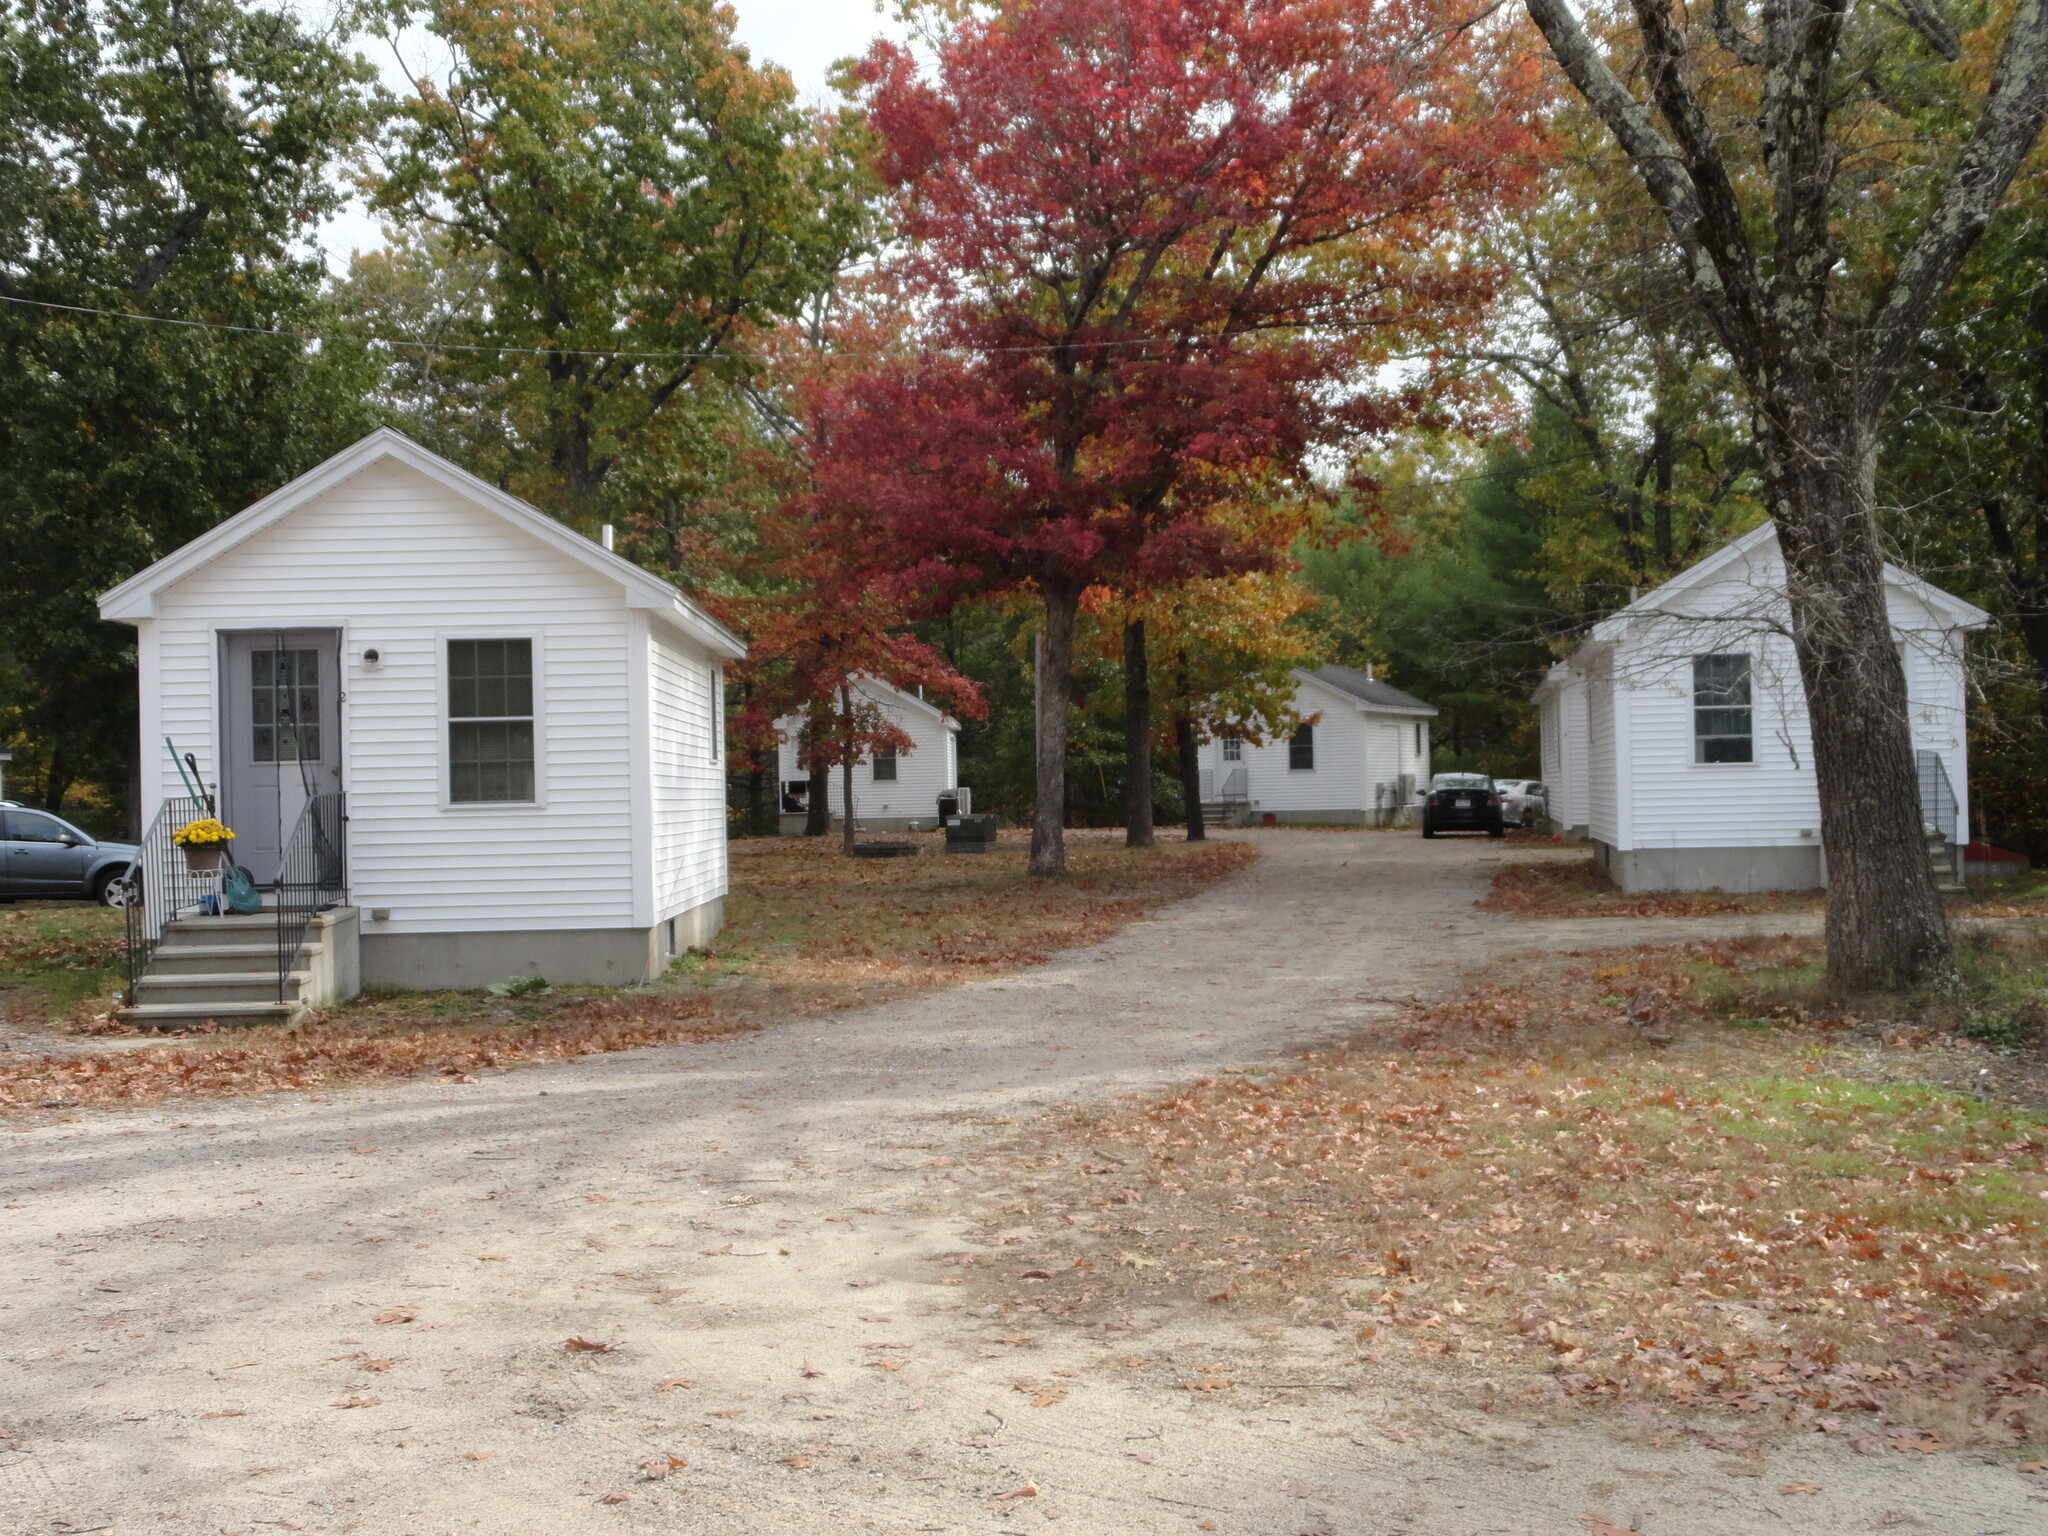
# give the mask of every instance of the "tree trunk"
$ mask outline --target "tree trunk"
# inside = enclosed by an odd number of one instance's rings
[[[841,688],[841,740],[840,745],[842,801],[842,850],[851,857],[855,846],[855,805],[853,791],[853,773],[854,769],[852,745],[853,725],[853,711],[849,689]]]
[[[1066,875],[1064,833],[1069,702],[1073,630],[1080,594],[1078,585],[1042,582],[1046,620],[1036,682],[1036,793],[1029,871],[1033,877],[1058,877]]]
[[[1179,715],[1174,722],[1179,774],[1186,808],[1186,837],[1189,842],[1206,839],[1201,796],[1199,757],[1197,735],[1192,721],[1187,715]]]
[[[1825,402],[1817,389],[1764,434],[1767,489],[1785,561],[1791,625],[1809,715],[1827,879],[1825,934],[1829,979],[1846,990],[1882,990],[1955,985],[1957,976],[1947,924],[1928,858],[1909,724],[1905,680],[1888,613],[1874,507],[1876,432],[1853,418],[1851,406]]]
[[[1151,705],[1145,623],[1142,617],[1126,623],[1124,629],[1126,800],[1126,847],[1149,848],[1154,846],[1154,815],[1151,767]]]
[[[823,708],[813,708],[805,728],[806,764],[808,779],[805,837],[825,837],[830,831],[829,788],[829,770],[820,747],[826,738],[827,717]]]

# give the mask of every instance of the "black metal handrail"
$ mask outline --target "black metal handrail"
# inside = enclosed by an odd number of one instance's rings
[[[344,792],[336,791],[312,796],[305,803],[281,858],[273,895],[277,925],[278,1001],[292,1001],[286,995],[292,968],[312,918],[320,912],[347,902],[346,812]]]
[[[171,921],[203,911],[204,900],[220,894],[220,877],[216,871],[196,869],[174,838],[189,824],[215,814],[206,799],[174,796],[163,801],[124,877],[127,975],[130,1003],[134,1000],[135,988]]]

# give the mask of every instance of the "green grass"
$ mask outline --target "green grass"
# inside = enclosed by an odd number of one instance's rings
[[[123,980],[125,968],[124,915],[119,911],[85,903],[26,901],[0,908],[0,1015],[21,1023],[66,1014],[82,1004],[103,995]]]

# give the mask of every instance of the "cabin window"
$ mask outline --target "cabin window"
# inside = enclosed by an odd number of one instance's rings
[[[533,697],[532,643],[530,639],[449,640],[448,645],[450,772],[450,801],[456,804],[535,801],[535,739]]]
[[[1693,658],[1695,761],[1699,763],[1749,763],[1753,762],[1752,683],[1750,657],[1746,654],[1715,654]]]
[[[258,649],[251,652],[251,691],[252,760],[257,763],[288,763],[321,759],[318,649]]]
[[[1225,736],[1221,738],[1222,759],[1227,762],[1242,762],[1244,744],[1242,739],[1234,736]]]
[[[898,757],[895,747],[877,750],[872,763],[872,774],[874,782],[893,782],[898,780]]]
[[[725,702],[721,669],[715,666],[710,669],[710,724],[709,761],[714,764],[721,761],[723,742]]]
[[[1414,753],[1418,758],[1424,753],[1424,726],[1418,722],[1413,725],[1414,745]]]
[[[1314,725],[1304,724],[1296,729],[1289,741],[1289,770],[1302,771],[1313,771],[1315,767]]]

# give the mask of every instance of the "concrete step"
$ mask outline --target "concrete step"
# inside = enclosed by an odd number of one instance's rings
[[[181,937],[188,935],[210,937],[215,935],[236,934],[244,941],[249,933],[259,931],[275,933],[278,922],[277,913],[270,911],[247,915],[207,916],[177,918],[165,925],[164,931],[167,938],[173,935]]]
[[[206,1005],[190,1002],[141,1004],[117,1009],[114,1016],[126,1025],[145,1029],[172,1029],[201,1026],[208,1023],[235,1026],[291,1022],[308,1011],[303,1004],[273,1002],[234,1002]]]
[[[154,969],[139,979],[134,988],[138,1004],[172,1003],[193,1006],[248,1002],[277,1001],[279,979],[274,969],[264,971],[158,974]],[[286,996],[296,998],[307,973],[293,972],[286,977]]]
[[[263,970],[274,976],[277,963],[277,947],[273,942],[210,945],[188,944],[166,944],[159,947],[151,958],[150,975]]]

